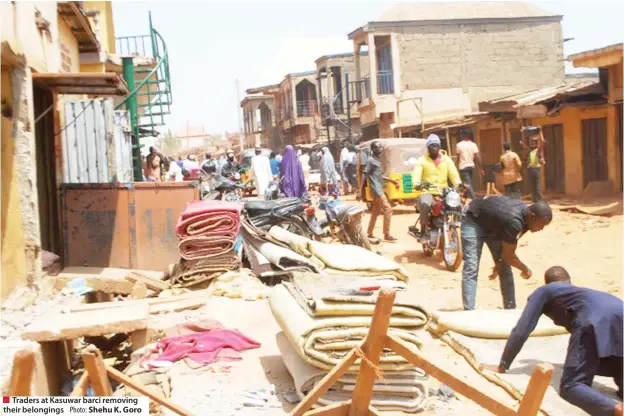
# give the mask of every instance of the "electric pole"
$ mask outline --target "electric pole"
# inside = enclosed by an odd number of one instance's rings
[[[239,134],[239,144],[240,148],[239,152],[243,152],[243,130],[241,121],[240,106],[239,80],[237,78],[235,82],[236,86],[236,99],[237,97],[236,105],[238,122]]]

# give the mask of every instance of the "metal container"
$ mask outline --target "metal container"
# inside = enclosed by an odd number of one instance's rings
[[[64,266],[110,267],[152,270],[164,270],[169,264],[179,261],[178,240],[175,229],[179,215],[190,201],[199,199],[199,187],[197,182],[166,183],[149,183],[114,184],[63,184],[61,188],[63,209],[62,214],[63,222]]]

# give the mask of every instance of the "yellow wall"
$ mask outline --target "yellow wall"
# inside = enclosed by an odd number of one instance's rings
[[[58,72],[60,67],[60,56],[58,36],[57,2],[31,1],[27,2],[0,2],[0,30],[2,42],[7,42],[14,53],[25,55],[29,66],[38,72]],[[41,16],[49,22],[50,40],[46,34],[42,35],[35,25],[35,10],[41,11]]]
[[[110,1],[86,1],[82,3],[85,10],[96,10],[100,11],[98,25],[98,37],[104,51],[112,54],[116,53],[115,33],[113,21],[112,2]]]
[[[60,71],[63,72],[80,72],[80,58],[77,40],[73,34],[68,24],[59,16],[58,20],[59,36],[59,43],[60,41],[59,52],[62,55],[65,51],[71,60],[71,71],[64,71],[62,64]]]
[[[615,108],[609,105],[586,109],[575,107],[563,108],[558,116],[535,118],[531,120],[531,124],[541,126],[552,124],[563,124],[565,171],[565,188],[566,194],[577,196],[582,195],[584,182],[583,177],[582,132],[582,120],[596,118],[607,118],[607,133],[608,167],[609,179],[613,181],[615,189],[619,189],[622,179],[618,161],[620,156],[617,146],[617,129]]]
[[[18,184],[16,179],[17,173],[14,159],[15,141],[12,135],[13,124],[11,120],[2,116],[1,125],[1,210],[0,214],[1,268],[2,283],[0,289],[0,298],[4,299],[15,287],[26,284],[25,257],[25,242],[19,196]],[[1,73],[1,80],[0,91],[3,99],[12,104],[12,90],[9,69],[3,65]]]

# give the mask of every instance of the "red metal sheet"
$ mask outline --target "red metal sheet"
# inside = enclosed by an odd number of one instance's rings
[[[179,216],[189,201],[199,199],[199,191],[197,187],[190,187],[188,183],[163,183],[149,184],[137,184],[135,191],[136,254],[137,264],[142,268],[158,270],[164,270],[169,264],[177,262],[179,258],[178,244],[179,240],[175,232],[175,228]]]
[[[109,267],[130,268],[129,233],[128,202],[129,189],[119,188],[100,189],[91,187],[63,189],[63,210],[65,257],[65,266]]]
[[[91,184],[63,184],[63,236],[65,247],[65,266],[115,267],[154,270],[162,270],[179,259],[178,250],[178,239],[174,232],[179,214],[190,201],[199,199],[199,189],[196,183],[140,183],[129,185]]]

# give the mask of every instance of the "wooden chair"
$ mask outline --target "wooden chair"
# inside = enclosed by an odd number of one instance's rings
[[[291,413],[292,416],[319,416],[359,416],[380,414],[370,404],[373,386],[380,357],[384,348],[391,349],[433,377],[446,384],[460,394],[472,400],[495,415],[504,416],[520,415],[525,416],[532,416],[537,414],[553,372],[553,367],[549,364],[539,364],[533,373],[524,396],[517,411],[462,381],[426,359],[419,351],[415,351],[401,340],[387,333],[396,291],[382,288],[377,301],[368,335],[361,347],[353,350],[335,367],[315,387]],[[356,384],[351,400],[313,410],[309,410],[349,368],[361,357],[360,370],[357,377]]]

